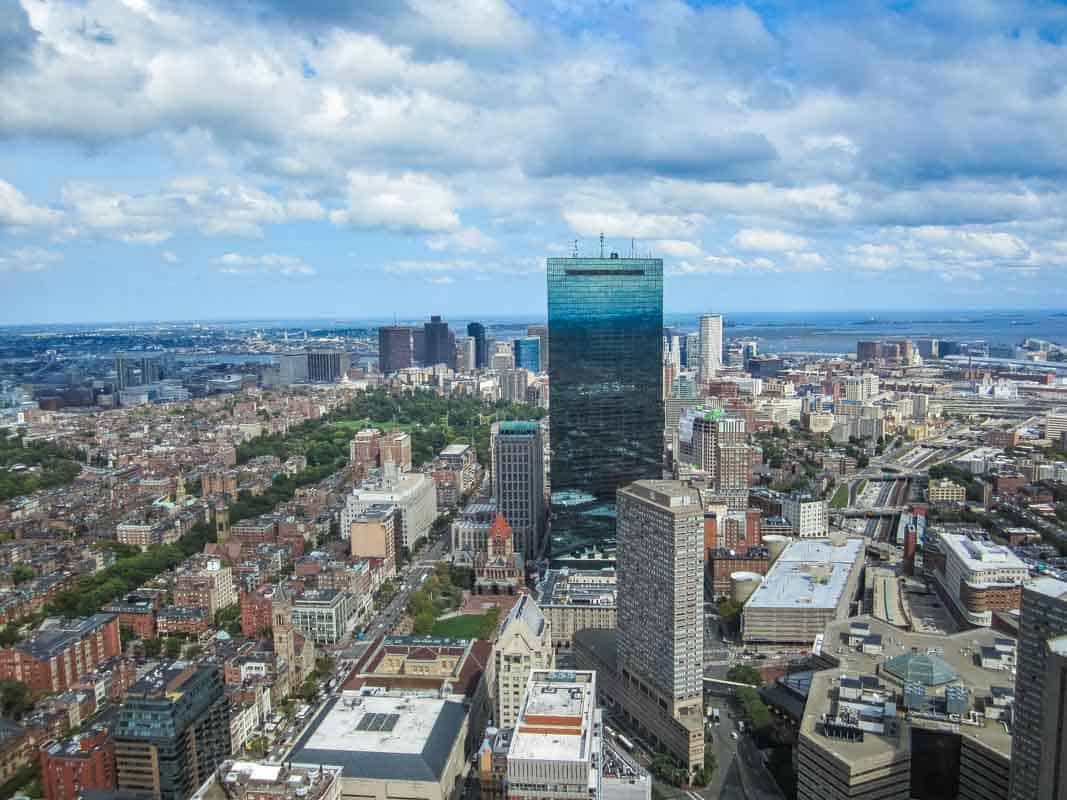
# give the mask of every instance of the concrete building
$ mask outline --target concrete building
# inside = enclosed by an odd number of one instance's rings
[[[525,690],[518,721],[510,742],[507,759],[507,793],[510,800],[596,800],[600,797],[599,766],[602,745],[596,703],[596,673],[591,671],[561,672],[533,671]]]
[[[350,355],[346,352],[335,350],[316,350],[307,352],[307,378],[310,383],[334,383],[340,381],[348,372],[350,365]]]
[[[604,670],[604,693],[620,705],[623,714],[692,771],[703,765],[704,747],[702,716],[703,678],[703,511],[697,489],[677,481],[650,480],[631,483],[618,491],[618,619],[617,642],[600,641],[596,631],[583,631],[575,637],[575,658],[580,667]]]
[[[617,586],[615,569],[609,568],[594,570],[583,570],[565,568],[558,570],[547,570],[537,587],[538,605],[547,620],[554,648],[571,649],[575,632],[586,629],[613,630],[617,624]]]
[[[940,532],[936,536],[937,547],[944,557],[943,568],[939,562],[933,571],[935,584],[955,615],[967,625],[989,627],[992,623],[993,611],[1012,610],[1020,608],[1022,584],[1029,576],[1028,566],[1007,547],[963,534]]]
[[[187,800],[231,752],[228,710],[221,670],[215,666],[175,662],[150,671],[130,688],[119,711],[114,733],[119,790],[144,792],[161,800]]]
[[[947,479],[943,480],[935,480],[930,480],[927,493],[927,499],[932,504],[962,503],[966,501],[966,488],[962,485]]]
[[[339,765],[342,797],[369,800],[451,800],[459,788],[466,766],[468,716],[463,704],[454,700],[405,692],[346,691],[341,696],[328,701],[325,708],[300,738],[293,752],[293,761],[298,763]]]
[[[392,577],[396,571],[397,536],[399,532],[399,512],[397,506],[390,504],[375,504],[369,506],[365,511],[355,514],[351,520],[349,532],[351,555],[356,559],[381,560],[384,577]]]
[[[413,360],[413,352],[411,328],[402,326],[384,326],[379,329],[379,371],[386,376],[398,370],[411,367]]]
[[[840,667],[813,673],[800,725],[797,750],[798,798],[805,800],[854,797],[894,799],[956,797],[962,800],[1001,800],[1007,796],[1012,733],[1005,723],[1011,718],[1012,692],[1003,682],[1007,675],[1002,667],[985,668],[974,659],[974,651],[1001,648],[1010,659],[1015,644],[990,630],[967,631],[951,636],[907,632],[876,619],[863,617],[833,623],[826,628],[821,657],[842,662]],[[881,643],[877,650],[867,645],[873,636]]]
[[[308,354],[305,352],[279,353],[279,383],[284,386],[308,382]]]
[[[540,556],[544,548],[544,524],[545,520],[543,444],[539,424],[535,422],[505,421],[492,424],[490,440],[493,496],[498,511],[506,518],[514,533],[516,548],[522,553],[525,560],[533,560]]]
[[[801,538],[819,538],[827,536],[829,528],[829,514],[828,501],[801,494],[792,494],[781,497],[782,509],[782,514],[791,524],[794,534]]]
[[[200,787],[190,800],[341,800],[341,767],[319,763],[311,764],[275,763],[252,761],[228,760]]]
[[[859,586],[864,560],[865,544],[863,538],[832,540],[802,539],[789,543],[745,604],[742,615],[742,637],[746,644],[787,644],[810,645],[829,623],[847,617]]]
[[[723,347],[723,317],[719,314],[709,314],[701,316],[699,326],[699,350],[700,354],[699,369],[700,380],[705,383],[714,378],[722,365]]]
[[[356,606],[353,598],[349,593],[332,589],[307,590],[293,601],[292,618],[293,628],[311,639],[317,644],[335,644],[343,639],[349,622],[354,615]]]
[[[552,640],[549,625],[537,604],[530,595],[522,594],[501,625],[493,653],[495,671],[494,704],[494,723],[501,728],[510,728],[515,726],[531,672],[535,670],[552,670],[554,663]]]
[[[384,469],[381,477],[366,480],[348,496],[345,508],[342,512],[341,531],[350,533],[355,518],[375,505],[389,504],[397,506],[400,519],[400,544],[411,549],[417,539],[427,536],[437,515],[436,488],[430,476],[420,473],[401,473],[394,469]]]
[[[1012,732],[1010,800],[1050,800],[1067,797],[1067,757],[1065,706],[1067,702],[1065,639],[1067,635],[1067,583],[1051,578],[1038,578],[1023,587],[1015,691],[1015,709]]]

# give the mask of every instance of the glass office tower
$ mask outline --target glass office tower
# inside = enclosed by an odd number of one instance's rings
[[[551,467],[550,556],[554,563],[579,561],[589,565],[614,559],[615,527],[615,497],[618,489],[636,480],[662,478],[664,408],[662,386],[663,275],[661,259],[623,259],[613,254],[611,258],[550,258],[547,265],[549,346]]]
[[[516,368],[526,369],[535,374],[541,371],[540,339],[534,335],[514,340],[513,348]]]

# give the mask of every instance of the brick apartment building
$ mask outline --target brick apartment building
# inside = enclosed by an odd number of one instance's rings
[[[102,613],[83,619],[65,623],[47,624],[28,639],[10,648],[0,649],[0,680],[17,680],[27,684],[34,696],[67,690],[85,673],[121,653],[119,621],[117,615]]]

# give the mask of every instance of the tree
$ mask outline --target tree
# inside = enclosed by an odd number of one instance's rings
[[[771,716],[769,710],[760,697],[756,690],[751,688],[739,688],[736,693],[737,698],[742,705],[743,715],[751,724],[754,730],[761,730],[767,728],[771,723]]]
[[[178,657],[181,653],[182,641],[176,637],[167,637],[164,646],[164,652],[167,657],[173,659]]]
[[[22,583],[28,580],[32,580],[36,575],[33,569],[25,565],[19,564],[12,569],[11,577],[14,584],[17,585]]]
[[[730,681],[749,684],[753,686],[760,686],[763,682],[759,671],[750,665],[739,664],[732,667],[728,672],[726,678]]]
[[[5,718],[18,720],[33,708],[30,689],[24,682],[12,680],[0,681],[0,715]]]
[[[414,633],[424,635],[430,634],[436,621],[432,610],[425,610],[416,616],[414,624]]]

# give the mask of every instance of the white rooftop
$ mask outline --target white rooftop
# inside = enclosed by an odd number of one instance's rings
[[[591,756],[595,707],[595,673],[590,671],[564,672],[534,671],[527,686],[522,708],[509,751],[509,759],[520,759],[562,761],[589,761]]]
[[[839,547],[824,539],[801,539],[791,542],[775,562],[761,584],[746,603],[746,608],[835,608],[846,588],[852,567],[865,544],[864,539],[854,538]]]
[[[1067,599],[1067,583],[1051,577],[1041,577],[1025,583],[1025,588],[1035,591],[1055,599]]]
[[[1027,570],[1026,564],[1020,559],[1007,547],[989,542],[972,540],[967,535],[945,533],[940,535],[940,541],[947,547],[971,569],[976,570],[999,568]]]
[[[345,692],[342,697],[324,717],[312,735],[304,744],[305,748],[315,750],[339,750],[402,754],[418,754],[422,752],[432,729],[445,704],[445,700],[439,698],[404,696],[362,696],[354,692]]]

